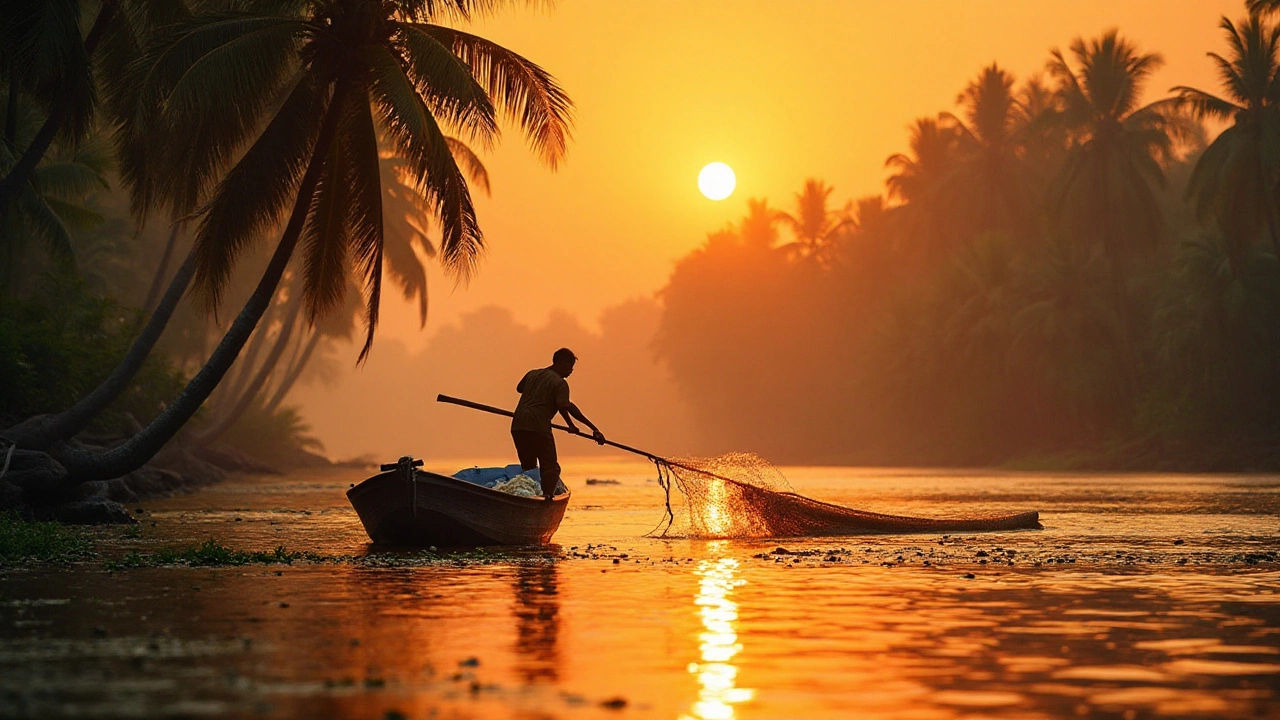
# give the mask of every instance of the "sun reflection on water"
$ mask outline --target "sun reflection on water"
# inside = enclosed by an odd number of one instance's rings
[[[713,536],[723,536],[727,534],[730,526],[730,517],[725,505],[725,490],[723,481],[716,479],[711,479],[708,484],[707,499],[705,506],[705,513],[701,523],[706,534]]]
[[[728,720],[735,717],[734,705],[751,700],[755,690],[736,687],[738,669],[731,660],[743,649],[733,625],[738,618],[737,604],[730,599],[733,589],[746,581],[734,578],[740,562],[732,557],[700,561],[696,573],[701,579],[696,603],[704,629],[699,637],[701,662],[688,664],[689,672],[695,674],[700,687],[698,699],[691,708],[691,714],[682,716],[682,720]],[[720,543],[711,543],[709,548],[713,553]]]

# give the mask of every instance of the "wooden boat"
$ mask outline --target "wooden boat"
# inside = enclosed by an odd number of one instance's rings
[[[492,545],[524,545],[547,544],[560,525],[571,493],[566,489],[549,501],[539,497],[531,498],[514,495],[448,476],[419,470],[423,461],[405,457],[395,464],[381,466],[384,471],[347,490],[347,496],[372,541],[377,544],[450,547]]]

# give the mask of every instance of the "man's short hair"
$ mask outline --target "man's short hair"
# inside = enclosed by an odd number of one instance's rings
[[[553,363],[570,363],[575,362],[577,358],[571,350],[567,348],[559,348],[553,355]]]

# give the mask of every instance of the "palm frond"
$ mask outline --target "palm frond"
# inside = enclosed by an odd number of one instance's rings
[[[484,192],[486,196],[491,195],[489,175],[482,161],[466,143],[454,137],[446,137],[446,141],[455,160],[467,175],[470,182],[479,186]]]
[[[343,301],[345,293],[349,263],[349,226],[346,218],[350,210],[350,197],[345,181],[348,175],[346,146],[340,137],[330,143],[324,158],[324,165],[318,180],[300,240],[300,248],[303,259],[303,301],[309,320],[314,323]],[[359,97],[348,102],[359,102]]]
[[[349,104],[351,108],[339,130],[340,135],[348,144],[348,174],[346,186],[350,198],[348,221],[351,251],[358,275],[363,277],[364,285],[366,338],[357,360],[360,364],[366,359],[371,348],[378,323],[382,281],[384,242],[383,191],[381,185],[378,146],[378,134],[366,95]]]
[[[90,129],[97,96],[90,58],[86,51],[79,27],[81,3],[76,0],[11,0],[4,8],[3,39],[6,45],[5,54],[9,59],[8,75],[18,80],[20,86],[37,100],[46,113],[51,112],[55,104],[64,104],[70,110],[65,123],[59,130],[59,136],[73,143],[84,137]]]
[[[278,225],[296,193],[327,109],[327,92],[305,77],[299,80],[271,121],[237,163],[226,173],[204,210],[195,239],[197,262],[194,280],[210,307],[218,307],[234,265],[244,248],[255,239]]]
[[[480,17],[487,16],[506,6],[521,4],[533,7],[550,7],[554,5],[554,0],[485,0],[390,0],[390,4],[394,7],[398,16],[421,22],[429,22],[435,20],[445,20],[470,22]]]
[[[271,103],[291,74],[305,25],[295,18],[255,17],[239,13],[223,13],[210,16],[202,16],[166,29],[131,70],[134,81],[141,84],[132,112],[143,116],[134,120],[151,137],[131,139],[124,149],[136,153],[138,141],[158,144],[161,150],[150,162],[134,157],[122,162],[128,182],[136,182],[139,176],[154,176],[142,189],[145,202],[169,204],[177,215],[187,214],[203,201],[208,189],[231,158],[256,131],[263,110]]]
[[[455,128],[463,130],[486,147],[491,147],[498,137],[498,128],[493,104],[485,89],[478,84],[470,69],[450,48],[412,24],[400,23],[397,27],[397,45],[401,51],[406,74],[411,78],[420,96],[434,116]]]
[[[509,117],[516,121],[523,131],[530,146],[553,170],[564,157],[570,137],[572,102],[551,75],[537,65],[519,55],[488,40],[454,29],[432,24],[413,24],[416,28],[437,39],[468,65],[478,82],[485,88],[493,102]]]
[[[56,161],[39,165],[33,172],[32,182],[36,190],[43,195],[65,199],[80,199],[96,191],[109,189],[106,179],[101,173],[86,165],[72,161]]]
[[[82,230],[89,230],[99,227],[107,220],[101,213],[76,203],[50,196],[44,196],[43,199],[45,203],[58,217],[67,229]]]
[[[1230,120],[1242,108],[1228,101],[1203,91],[1186,86],[1175,86],[1169,91],[1177,94],[1176,99],[1197,116],[1203,118],[1210,118],[1220,121]]]
[[[372,92],[384,127],[396,150],[409,164],[415,184],[429,201],[442,229],[441,264],[461,283],[468,279],[483,249],[483,239],[467,185],[451,153],[445,136],[394,59],[384,48],[370,48],[366,61],[372,72]]]
[[[404,182],[409,174],[404,160],[395,155],[380,160],[382,184],[384,195],[384,260],[386,270],[393,283],[401,288],[404,299],[417,305],[421,327],[426,325],[428,303],[426,270],[418,254],[419,248],[427,258],[435,257],[435,249],[426,233],[430,204],[412,184]]]
[[[32,232],[43,240],[50,256],[62,267],[69,270],[75,267],[75,255],[71,235],[64,221],[29,184],[19,194],[17,201],[25,222]]]

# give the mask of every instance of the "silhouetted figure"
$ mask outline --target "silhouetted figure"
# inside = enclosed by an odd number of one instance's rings
[[[521,467],[526,471],[538,467],[544,497],[549,501],[554,495],[561,474],[551,423],[556,411],[562,415],[571,432],[581,433],[572,420],[577,419],[592,429],[594,439],[602,445],[605,439],[603,434],[570,400],[570,391],[566,379],[573,371],[577,358],[568,348],[561,348],[554,353],[552,366],[527,372],[515,388],[522,395],[514,413],[511,431]]]

